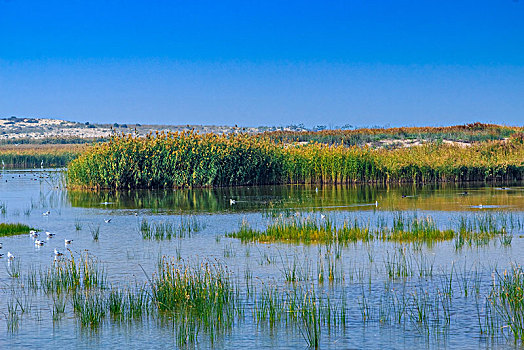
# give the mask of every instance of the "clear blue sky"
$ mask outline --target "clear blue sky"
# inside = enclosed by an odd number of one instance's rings
[[[162,1],[72,0],[56,1],[0,0],[0,117],[19,116],[51,117],[94,122],[200,124],[281,125],[304,123],[308,125],[448,125],[479,121],[524,126],[524,1],[507,0],[399,1],[358,0],[336,1]]]

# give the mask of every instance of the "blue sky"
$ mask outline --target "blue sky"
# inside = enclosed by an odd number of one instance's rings
[[[479,121],[524,126],[524,1],[507,0],[403,1],[213,1],[52,1],[0,0],[0,117],[19,116],[53,117],[79,121],[132,123],[283,125],[303,123],[309,126],[322,125],[450,125]]]

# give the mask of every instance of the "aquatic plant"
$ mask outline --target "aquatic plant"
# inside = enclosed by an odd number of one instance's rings
[[[17,235],[24,234],[28,234],[32,228],[24,224],[18,223],[0,223],[0,237],[5,236]]]
[[[168,240],[168,239],[189,237],[194,233],[203,229],[204,225],[196,218],[192,216],[187,217],[181,216],[179,223],[171,222],[150,222],[145,218],[140,221],[139,226],[139,230],[141,233],[143,239]]]

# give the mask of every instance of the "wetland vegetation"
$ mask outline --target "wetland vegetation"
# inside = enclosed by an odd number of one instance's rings
[[[0,223],[0,237],[5,236],[28,234],[31,229],[32,228],[28,226],[20,223]]]
[[[466,146],[434,142],[411,147],[390,150],[332,144],[312,143],[305,144],[276,142],[268,135],[229,134],[225,135],[207,134],[203,135],[191,132],[151,134],[144,138],[131,135],[114,135],[109,142],[95,145],[69,164],[68,171],[68,182],[70,187],[114,189],[160,188],[282,184],[339,184],[361,182],[404,182],[465,181],[521,180],[524,176],[524,143],[522,133],[513,133],[507,140],[479,142]]]
[[[414,347],[444,347],[453,344],[494,347],[520,345],[524,339],[523,272],[519,263],[524,257],[524,198],[522,153],[524,149],[518,129],[488,129],[468,147],[435,141],[407,148],[358,148],[343,140],[278,140],[275,135],[158,134],[143,138],[123,135],[93,146],[73,161],[62,179],[60,172],[2,170],[0,214],[4,221],[15,222],[24,213],[23,234],[32,228],[51,233],[40,247],[31,236],[2,237],[3,250],[14,255],[1,257],[0,282],[0,332],[5,332],[10,340],[0,340],[0,347],[45,341],[56,346],[73,341],[88,347],[94,340],[101,346],[121,345],[146,347],[151,342],[159,346],[217,348],[251,345],[263,347],[362,348],[407,341]],[[445,137],[470,135],[468,130],[442,130]],[[465,180],[506,180],[513,182],[463,184]]]

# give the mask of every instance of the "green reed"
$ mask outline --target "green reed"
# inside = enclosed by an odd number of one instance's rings
[[[205,226],[196,218],[192,216],[186,217],[181,216],[179,223],[171,222],[150,222],[145,218],[140,221],[139,225],[139,229],[143,239],[168,240],[174,238],[181,238],[190,237],[194,233],[202,230]]]
[[[32,228],[26,225],[19,223],[0,223],[0,237],[4,236],[8,236],[24,234],[28,234]]]
[[[76,259],[72,253],[70,258],[66,258],[55,261],[52,267],[40,271],[40,284],[46,294],[74,291],[80,289],[91,289],[96,288],[101,289],[105,288],[107,284],[105,270],[98,261],[85,252]]]
[[[524,340],[524,272],[521,266],[517,265],[513,265],[510,271],[506,270],[501,274],[497,272],[491,294],[491,300],[493,307],[502,320],[503,324],[503,328],[507,328],[516,340]]]
[[[199,326],[195,329],[202,329],[212,337],[217,333],[221,333],[231,327],[239,310],[239,303],[237,288],[232,279],[227,267],[218,262],[212,262],[206,261],[199,264],[192,264],[182,261],[163,257],[160,262],[158,270],[150,282],[152,302],[161,314],[171,315],[180,328],[180,322],[185,323],[189,317]],[[182,331],[179,340],[184,343],[189,339],[193,339],[196,335],[189,336],[185,333],[188,329],[184,326],[178,331]]]
[[[107,303],[103,295],[100,292],[90,293],[77,292],[72,294],[72,303],[73,309],[79,320],[82,327],[88,327],[95,328],[99,326],[103,320],[106,314]]]
[[[407,218],[404,214],[399,213],[394,216],[390,225],[381,220],[377,227],[373,227],[368,223],[361,223],[357,219],[351,220],[347,219],[340,223],[333,222],[329,217],[319,218],[308,216],[279,217],[262,230],[253,228],[244,220],[237,231],[226,234],[227,237],[237,238],[244,242],[287,242],[294,243],[345,244],[360,241],[366,242],[375,240],[397,242],[430,243],[455,239],[455,245],[457,249],[465,245],[474,243],[478,245],[505,234],[506,231],[493,223],[487,226],[482,223],[485,218],[461,219],[458,230],[439,228],[431,217],[420,218],[415,215]],[[511,239],[502,237],[505,243],[511,243]]]
[[[94,241],[98,241],[100,233],[100,225],[90,225],[90,232],[92,237]]]

